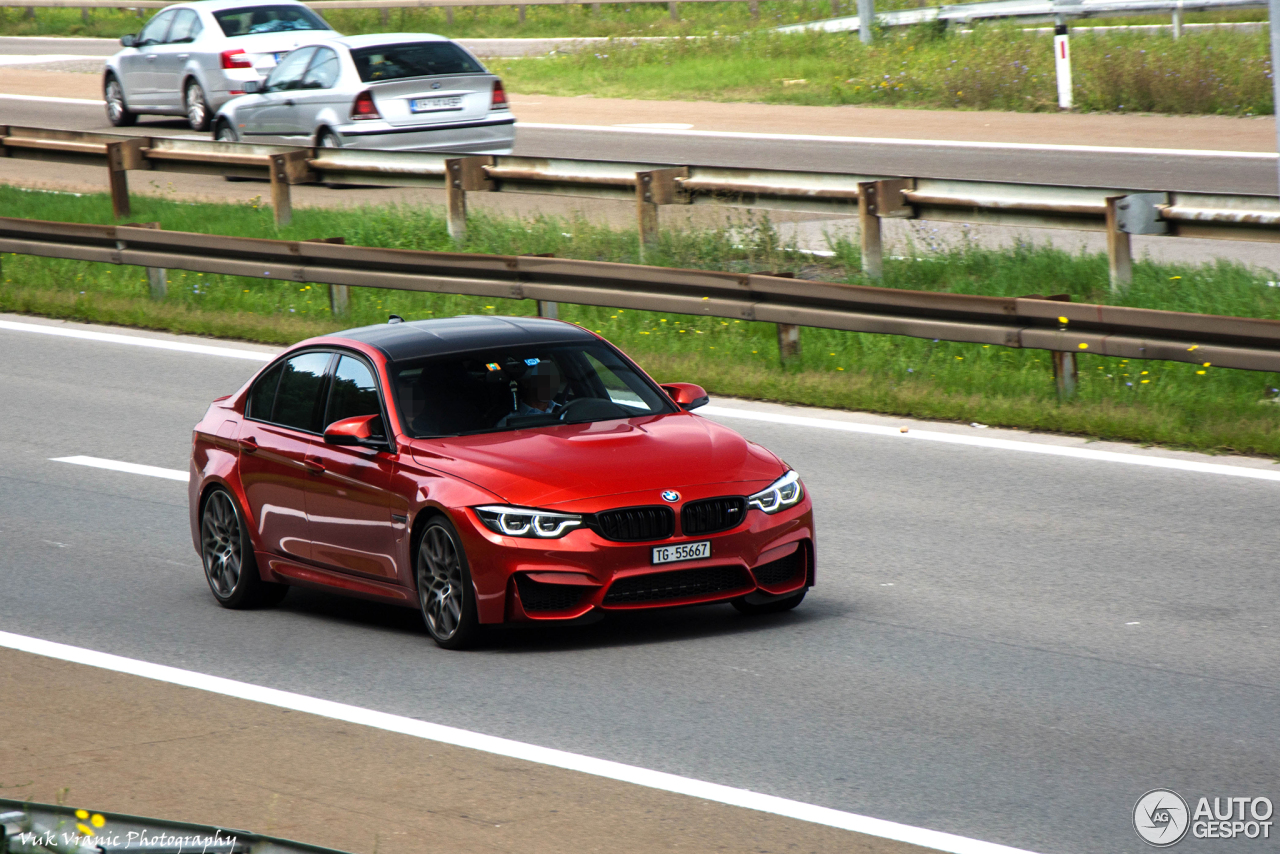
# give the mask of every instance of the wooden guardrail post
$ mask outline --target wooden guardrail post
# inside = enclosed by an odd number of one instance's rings
[[[127,176],[127,170],[145,168],[146,164],[141,149],[150,147],[151,141],[145,137],[106,143],[106,149],[109,184],[114,217],[118,219],[128,217],[131,213]]]
[[[678,190],[677,178],[688,177],[688,167],[673,167],[636,173],[636,199],[640,246],[640,257],[643,262],[646,251],[656,246],[659,234],[659,206],[671,204],[677,200]]]
[[[445,160],[445,172],[448,233],[453,241],[458,244],[465,242],[467,231],[467,216],[466,195],[467,191],[490,191],[494,189],[494,183],[488,176],[485,168],[494,164],[493,156],[472,156],[460,158],[450,158]]]
[[[680,20],[679,16],[678,3],[673,0],[668,1],[668,9],[671,20],[676,21]]]
[[[310,170],[307,162],[312,153],[305,148],[279,154],[270,155],[270,182],[272,203],[275,225],[281,227],[288,225],[292,219],[292,210],[290,185],[315,180],[315,175]]]
[[[526,5],[522,4],[517,6],[518,21],[520,24],[524,24],[526,20]]]
[[[331,314],[335,317],[349,317],[349,285],[329,284],[329,295]],[[345,245],[345,237],[334,237],[332,238],[316,238],[308,239],[304,242],[312,242]]]
[[[1130,233],[1121,230],[1118,206],[1126,198],[1123,196],[1106,197],[1106,207],[1105,222],[1109,268],[1110,288],[1113,293],[1124,293],[1132,282],[1132,261]]]

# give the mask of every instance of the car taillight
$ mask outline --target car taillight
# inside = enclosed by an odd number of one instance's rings
[[[253,66],[247,55],[242,49],[237,48],[223,51],[220,55],[221,61],[221,66],[223,69],[244,68],[252,68]]]
[[[356,120],[372,120],[381,119],[380,114],[374,102],[373,97],[371,92],[366,90],[358,95],[353,104],[351,112],[351,119]]]
[[[507,97],[501,80],[495,80],[492,94],[491,109],[507,108],[508,104]]]

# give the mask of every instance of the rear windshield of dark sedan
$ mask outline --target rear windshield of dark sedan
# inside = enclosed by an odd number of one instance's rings
[[[225,35],[231,37],[268,33],[331,29],[322,19],[309,9],[299,6],[283,5],[279,6],[257,6],[213,12],[214,16]]]
[[[362,82],[379,82],[398,79],[438,75],[469,73],[483,73],[484,69],[467,53],[452,43],[440,41],[377,46],[350,50]]]
[[[402,422],[413,437],[422,438],[480,433],[547,426],[555,424],[613,420],[676,411],[667,398],[606,345],[577,343],[487,350],[394,364],[390,369]]]

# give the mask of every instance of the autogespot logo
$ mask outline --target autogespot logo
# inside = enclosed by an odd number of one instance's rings
[[[1134,809],[1133,818],[1134,827],[1141,838],[1147,843],[1157,847],[1167,847],[1175,844],[1183,838],[1188,830],[1189,820],[1187,803],[1174,791],[1162,789],[1155,789],[1144,794],[1137,802]]]

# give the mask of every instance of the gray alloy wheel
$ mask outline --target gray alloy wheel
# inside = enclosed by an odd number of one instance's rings
[[[185,89],[184,102],[188,123],[193,130],[201,132],[208,130],[210,118],[210,111],[201,86],[196,80],[189,80]]]
[[[287,585],[263,582],[258,573],[251,542],[244,527],[239,510],[230,494],[224,488],[217,488],[208,495],[201,512],[201,555],[207,581],[216,599],[222,606],[233,609],[273,605],[279,603],[289,589]]]
[[[478,632],[475,599],[464,552],[451,525],[441,517],[429,522],[419,542],[416,571],[421,611],[428,631],[437,644],[446,649],[460,649],[470,644]]]
[[[113,126],[133,126],[136,122],[137,116],[127,108],[122,87],[118,79],[113,75],[108,75],[104,89],[104,97],[108,119]]]

